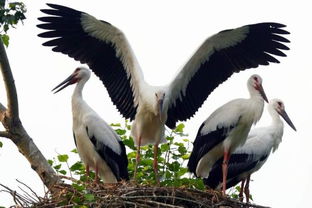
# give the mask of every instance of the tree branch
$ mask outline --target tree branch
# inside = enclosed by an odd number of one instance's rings
[[[8,109],[7,114],[12,118],[18,118],[19,116],[18,106],[18,102],[16,90],[15,83],[13,76],[5,50],[1,37],[0,40],[0,65],[3,78],[5,85],[7,96],[8,105]]]
[[[11,136],[7,131],[0,131],[0,137],[7,138],[9,138],[10,140]]]
[[[0,102],[0,120],[6,130],[5,132],[0,132],[2,136],[9,138],[13,141],[20,151],[30,163],[33,170],[35,170],[45,185],[50,188],[56,183],[60,182],[60,180],[43,155],[35,144],[32,139],[27,133],[22,124],[19,117],[18,106],[18,101],[17,96],[16,89],[13,76],[2,40],[0,39],[0,66],[4,81],[7,94],[7,101],[8,105],[6,109]]]

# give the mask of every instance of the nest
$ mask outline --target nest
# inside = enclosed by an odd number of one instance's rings
[[[138,185],[134,183],[128,183],[124,182],[116,184],[108,184],[89,182],[85,182],[83,185],[87,188],[82,191],[71,185],[67,184],[58,184],[53,187],[53,193],[49,192],[43,197],[38,196],[32,192],[32,196],[24,191],[24,195],[19,194],[15,191],[10,190],[11,194],[18,205],[22,207],[33,207],[44,208],[57,207],[61,208],[80,207],[107,207],[112,208],[127,207],[149,208],[153,207],[176,208],[183,208],[187,207],[194,208],[241,208],[246,207],[265,208],[265,207],[256,205],[243,203],[226,197],[223,197],[221,193],[213,190],[209,190],[203,191],[181,187],[177,188],[173,187],[165,187],[142,185]],[[94,197],[91,200],[87,201],[86,195]],[[84,199],[82,202],[78,203],[76,199]],[[32,189],[24,184],[29,190]]]

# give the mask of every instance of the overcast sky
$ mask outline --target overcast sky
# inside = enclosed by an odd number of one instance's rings
[[[206,38],[222,30],[260,22],[279,22],[287,25],[287,30],[292,33],[286,37],[292,42],[288,46],[292,49],[286,52],[288,57],[279,59],[281,63],[249,70],[234,75],[214,91],[194,117],[186,122],[186,131],[189,135],[189,139],[193,141],[200,125],[217,107],[232,99],[240,97],[248,97],[246,82],[250,75],[257,73],[263,78],[263,86],[269,98],[281,98],[285,103],[286,111],[299,131],[295,132],[285,124],[283,141],[278,149],[268,160],[261,170],[252,176],[251,190],[255,203],[278,208],[309,207],[312,182],[311,137],[308,132],[312,124],[311,73],[312,68],[311,59],[311,8],[306,1],[265,0],[261,1],[200,1],[164,0],[150,1],[142,0],[122,1],[118,0],[108,1],[59,0],[51,2],[68,6],[88,13],[100,19],[107,21],[121,29],[126,35],[138,59],[147,82],[158,85],[167,83],[182,66]],[[75,68],[81,64],[62,54],[55,53],[49,48],[40,45],[45,41],[36,35],[41,32],[36,26],[39,22],[36,18],[42,16],[40,9],[47,8],[44,1],[35,1],[25,0],[28,11],[24,24],[10,30],[10,45],[7,51],[14,76],[19,98],[20,117],[26,130],[46,157],[50,159],[60,153],[68,153],[75,147],[72,136],[72,123],[70,99],[74,87],[70,87],[55,96],[50,90],[65,79]],[[10,141],[4,138],[0,138],[4,145],[0,150],[0,183],[17,190],[16,178],[31,186],[39,193],[43,193],[43,186],[37,174],[31,169],[29,164]],[[109,123],[123,122],[123,119],[111,102],[104,87],[94,73],[84,89],[84,99]],[[13,204],[8,195],[0,194],[0,206]],[[0,103],[6,104],[5,90],[1,78],[0,85]],[[270,121],[266,109],[258,126],[268,125]]]

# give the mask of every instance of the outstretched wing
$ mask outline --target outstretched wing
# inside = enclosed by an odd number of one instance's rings
[[[170,96],[167,101],[168,105],[168,117],[166,125],[173,129],[177,121],[183,121],[194,115],[197,110],[203,103],[212,91],[220,84],[226,80],[234,73],[250,68],[254,68],[260,65],[267,65],[271,62],[276,63],[280,62],[272,56],[287,56],[281,51],[290,49],[282,43],[290,42],[282,36],[290,33],[282,29],[280,29],[286,26],[278,23],[260,23],[258,24],[248,25],[234,29],[226,30],[220,32],[207,39],[200,47],[177,75],[169,87]]]
[[[98,20],[89,14],[66,7],[54,4],[48,4],[52,9],[42,9],[41,11],[49,16],[37,18],[44,23],[36,26],[47,31],[37,35],[43,38],[52,38],[42,45],[53,47],[52,50],[56,52],[60,52],[69,56],[82,63],[86,63],[91,69],[101,80],[105,86],[112,101],[122,115],[126,118],[134,119],[138,103],[138,95],[140,87],[140,83],[144,82],[142,73],[130,46],[124,34],[117,28],[107,22]]]

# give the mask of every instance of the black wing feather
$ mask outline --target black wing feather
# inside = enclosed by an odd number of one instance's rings
[[[36,26],[49,31],[40,34],[37,36],[44,38],[51,38],[53,39],[42,44],[45,46],[50,46],[54,52],[60,52],[69,56],[82,63],[86,63],[90,68],[101,80],[106,88],[113,103],[124,117],[133,120],[136,113],[137,106],[134,105],[134,97],[131,85],[130,84],[131,76],[128,76],[120,59],[116,55],[116,50],[112,43],[102,41],[91,36],[83,30],[81,23],[81,16],[86,13],[63,6],[54,4],[46,4],[53,9],[44,9],[40,11],[51,16],[37,18],[44,23]],[[102,20],[103,24],[111,24]]]
[[[225,127],[217,127],[217,129],[216,130],[203,135],[201,133],[202,128],[204,127],[205,123],[203,123],[199,129],[193,145],[193,149],[189,159],[189,161],[187,165],[190,172],[194,173],[196,177],[196,170],[198,163],[203,156],[208,153],[211,149],[225,140],[229,133],[236,125],[236,124],[231,125],[233,126]]]
[[[234,152],[230,157],[228,164],[228,168],[227,183],[225,187],[230,188],[234,186],[244,179],[243,176],[244,173],[248,172],[254,168],[255,168],[258,163],[267,159],[269,155],[270,154],[266,154],[262,156],[259,160],[255,160],[255,158],[253,155],[245,153],[236,153]],[[203,179],[204,184],[209,187],[213,189],[216,189],[221,183],[222,185],[222,167],[223,157],[222,157],[214,164],[212,168],[208,178]]]
[[[120,141],[119,140],[119,144],[121,148],[121,153],[120,155],[114,152],[112,149],[100,142],[93,136],[90,139],[94,146],[96,151],[108,165],[118,181],[123,180],[129,180],[128,169],[127,170],[128,162],[128,161],[124,144]]]
[[[268,65],[270,62],[275,63],[279,63],[279,61],[271,55],[282,56],[287,56],[280,50],[289,50],[289,48],[283,44],[290,41],[282,36],[290,33],[282,29],[285,25],[277,23],[260,23],[258,24],[248,25],[244,27],[249,27],[249,31],[245,39],[235,45],[217,50],[217,48],[204,63],[202,63],[197,71],[190,80],[186,88],[185,94],[181,93],[182,99],[178,98],[169,106],[168,113],[168,118],[166,124],[169,128],[174,128],[177,121],[184,121],[191,117],[196,113],[197,109],[201,107],[203,103],[212,91],[220,84],[227,80],[232,74],[246,69],[258,67],[260,65]],[[226,30],[219,32],[221,33],[228,32],[232,30]],[[192,103],[188,101],[192,99]]]

